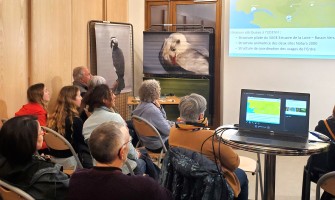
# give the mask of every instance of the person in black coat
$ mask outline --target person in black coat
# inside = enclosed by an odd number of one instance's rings
[[[41,128],[35,116],[26,115],[12,118],[7,121],[4,124],[0,132],[0,179],[23,190],[36,199],[66,199],[68,191],[69,177],[61,171],[61,166],[46,160],[46,159],[36,153],[42,146],[44,132]]]
[[[312,173],[311,179],[313,182],[317,182],[320,177],[324,174],[328,172],[333,171],[335,170],[335,144],[334,146],[335,138],[335,105],[331,116],[324,120],[320,120],[315,128],[315,131],[317,131],[329,137],[332,141],[332,142],[329,148],[328,152],[323,153],[310,156],[308,160],[309,165],[311,173]],[[321,200],[329,200],[333,198],[335,198],[334,196],[326,192],[324,192],[321,198]]]

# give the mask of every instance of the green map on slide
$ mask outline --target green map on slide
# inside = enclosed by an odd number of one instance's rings
[[[241,12],[241,11],[247,14],[253,14],[253,20],[250,22],[262,28],[316,28],[335,27],[335,0],[236,0],[236,11]]]
[[[248,108],[247,112],[250,113],[261,114],[276,115],[280,115],[280,101],[276,102],[263,101],[255,100],[248,100]]]

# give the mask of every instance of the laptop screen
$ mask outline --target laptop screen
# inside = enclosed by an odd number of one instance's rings
[[[239,121],[239,130],[248,130],[266,132],[274,134],[289,135],[291,136],[304,137],[308,136],[309,120],[310,94],[304,93],[279,92],[273,91],[266,91],[242,89],[241,94],[240,112]]]

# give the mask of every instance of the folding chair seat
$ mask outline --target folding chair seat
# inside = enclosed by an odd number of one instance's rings
[[[243,156],[239,156],[240,158],[240,164],[239,168],[243,170],[248,173],[251,173],[252,175],[256,175],[255,194],[255,200],[259,199],[258,198],[258,185],[260,185],[261,197],[262,200],[263,200],[264,191],[263,190],[262,174],[261,167],[260,159],[260,155],[261,154],[257,153],[257,161],[248,157]]]
[[[34,200],[34,198],[30,195],[24,191],[2,180],[0,180],[0,197],[4,200],[23,200],[21,199],[30,200]]]
[[[320,177],[320,178],[317,183],[316,190],[316,200],[320,200],[320,188],[334,196],[335,196],[335,171],[331,171],[333,172],[329,172]]]
[[[64,173],[71,175],[76,169],[82,169],[83,167],[79,159],[77,154],[70,143],[68,142],[66,138],[65,138],[60,134],[53,130],[47,127],[42,126],[42,130],[43,128],[46,132],[45,136],[44,134],[44,139],[46,142],[47,146],[55,150],[70,150],[73,156],[76,161],[76,168],[72,169],[66,169],[65,168]]]
[[[134,128],[139,140],[138,144],[136,146],[138,148],[141,143],[145,148],[147,145],[143,139],[145,137],[152,137],[160,141],[161,145],[162,145],[162,149],[160,153],[156,153],[152,152],[147,149],[148,153],[153,160],[157,159],[157,166],[160,166],[162,160],[164,156],[164,154],[167,150],[167,149],[164,143],[158,130],[149,122],[143,118],[135,115],[132,116],[132,121]]]

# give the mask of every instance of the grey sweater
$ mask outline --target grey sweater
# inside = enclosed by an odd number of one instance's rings
[[[169,139],[168,138],[170,131],[171,126],[169,121],[166,118],[166,113],[163,107],[159,108],[156,107],[153,103],[141,102],[132,113],[134,115],[140,116],[148,121],[160,132],[163,142],[164,142]],[[162,148],[162,146],[160,143],[158,138],[151,138],[147,137],[145,138],[140,138],[143,140],[151,145],[147,145],[147,148],[155,150],[156,149]]]

